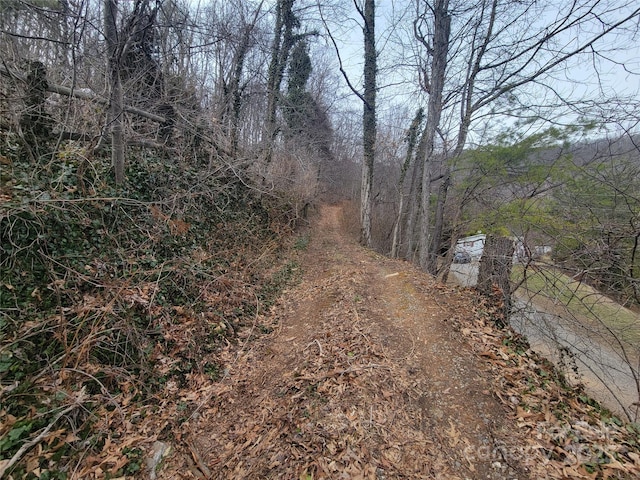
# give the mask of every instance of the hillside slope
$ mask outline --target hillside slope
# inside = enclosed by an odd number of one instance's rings
[[[190,412],[176,438],[159,440],[173,447],[158,469],[158,478],[280,478],[303,479],[332,478],[592,478],[616,475],[620,478],[635,478],[640,472],[637,430],[603,414],[589,399],[565,387],[547,363],[528,350],[520,339],[491,325],[491,306],[471,292],[440,285],[405,262],[387,259],[363,248],[345,233],[341,206],[323,206],[314,222],[310,243],[301,261],[305,273],[301,282],[286,293],[271,310],[257,315],[253,327],[239,332],[240,346],[223,351],[224,372],[220,381],[185,398]],[[272,334],[256,336],[258,326],[262,330],[273,328]]]

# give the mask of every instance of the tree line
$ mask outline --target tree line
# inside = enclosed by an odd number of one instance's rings
[[[505,189],[495,187],[500,153],[521,158],[524,147],[536,148],[550,125],[568,133],[545,138],[548,146],[578,139],[601,128],[617,127],[616,136],[632,132],[637,122],[637,94],[608,88],[606,72],[614,71],[637,83],[638,73],[633,49],[640,11],[635,2],[583,0],[579,2],[415,0],[386,5],[367,0],[350,3],[302,0],[189,2],[178,0],[135,0],[38,1],[8,0],[0,5],[2,132],[18,135],[25,157],[34,164],[50,156],[67,140],[83,141],[90,162],[96,152],[110,152],[115,184],[125,183],[128,144],[157,149],[170,158],[199,158],[203,165],[231,164],[264,192],[291,192],[296,204],[307,205],[321,189],[352,198],[359,194],[361,243],[416,262],[432,274],[445,276],[456,240],[480,222],[468,220],[479,209],[481,191],[511,205]],[[562,190],[557,179],[540,178],[537,193]]]
[[[47,0],[40,1],[10,0],[0,5],[2,99],[0,103],[4,139],[19,138],[21,157],[35,165],[49,162],[66,141],[78,141],[90,162],[96,154],[110,154],[115,185],[126,183],[127,147],[132,145],[155,149],[169,158],[185,160],[198,157],[203,164],[235,164],[264,191],[293,192],[303,204],[315,195],[319,166],[331,158],[332,130],[323,88],[316,88],[311,83],[321,84],[326,73],[312,67],[310,51],[318,32],[302,21],[307,8],[290,2],[202,2],[138,0],[131,2],[112,0],[69,1]]]

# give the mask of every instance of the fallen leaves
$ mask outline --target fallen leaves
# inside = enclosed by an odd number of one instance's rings
[[[97,386],[91,397],[98,443],[89,450],[74,431],[52,428],[26,459],[33,474],[39,473],[38,459],[52,455],[63,442],[84,450],[82,462],[75,467],[74,477],[95,480],[108,477],[141,478],[140,468],[157,469],[160,479],[289,478],[293,479],[500,478],[559,478],[638,478],[640,472],[639,432],[605,417],[576,392],[563,386],[548,363],[528,350],[521,339],[494,327],[489,320],[492,307],[471,294],[425,280],[425,276],[405,265],[366,252],[335,238],[329,225],[323,225],[324,251],[312,252],[316,270],[272,308],[254,315],[249,323],[233,321],[256,295],[256,287],[229,272],[198,286],[209,310],[197,312],[189,305],[155,305],[156,283],[152,281],[119,289],[120,304],[146,313],[159,340],[149,353],[154,366],[155,395],[140,403],[142,384],[124,380],[120,369],[91,363],[88,350],[77,368],[60,368],[60,381],[69,382],[76,376],[90,378]],[[115,305],[96,295],[84,294],[76,306],[64,313],[91,320],[97,312],[112,313]],[[3,435],[18,419],[3,414]],[[465,342],[438,343],[433,339],[463,336]],[[508,432],[491,423],[498,416],[504,417]],[[429,360],[431,369],[416,361],[416,351]],[[109,394],[104,382],[120,386],[117,394]],[[491,415],[482,415],[488,398],[493,402]],[[391,348],[393,336],[399,337],[400,352]],[[439,328],[440,338],[421,328]],[[379,267],[381,262],[391,263],[386,271]],[[256,332],[274,332],[257,337]]]
[[[520,430],[526,433],[527,444],[523,457],[533,472],[550,479],[557,478],[640,478],[640,431],[631,424],[626,425],[586,398],[579,388],[569,387],[551,364],[529,349],[522,337],[509,330],[499,330],[489,324],[486,315],[475,315],[458,319],[457,325],[460,331],[470,342],[477,354],[489,364],[494,376],[495,395],[509,409]]]
[[[402,393],[412,388],[404,373],[400,375],[381,347],[371,339],[369,328],[356,320],[349,292],[333,293],[334,289],[326,288],[337,302],[322,311],[320,318],[308,319],[316,323],[312,336],[302,334],[260,341],[240,359],[225,382],[231,388],[213,399],[203,410],[202,427],[188,433],[190,438],[206,439],[211,478],[354,478],[373,479],[384,475],[420,478],[430,455],[427,446],[431,444],[424,432],[416,426],[413,409],[406,409],[407,396]],[[260,359],[264,350],[282,350],[293,343],[289,368],[276,367],[266,379],[262,376]],[[345,318],[345,310],[353,312],[351,318]]]

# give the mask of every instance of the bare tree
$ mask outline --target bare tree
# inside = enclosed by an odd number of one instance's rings
[[[361,244],[371,246],[371,225],[372,203],[373,174],[376,145],[376,85],[377,59],[375,29],[375,0],[365,0],[364,8],[360,8],[356,2],[356,7],[363,20],[364,55],[363,134],[363,161],[361,191]]]
[[[419,10],[414,26],[416,38],[421,42],[427,53],[429,67],[422,68],[422,77],[423,87],[429,95],[425,128],[421,142],[421,149],[420,153],[425,164],[422,169],[420,204],[421,208],[419,235],[419,265],[425,269],[432,269],[433,260],[429,262],[429,207],[431,188],[431,170],[427,164],[434,158],[436,135],[439,129],[443,108],[443,94],[445,86],[445,78],[448,62],[451,27],[451,15],[449,11],[449,0],[436,0],[432,7],[426,4],[422,5],[423,10]],[[433,27],[433,33],[431,39],[421,31],[421,26],[432,13],[432,22],[427,27]]]
[[[245,88],[242,83],[245,66],[245,61],[252,43],[252,38],[262,11],[263,1],[258,4],[249,21],[244,23],[240,40],[235,47],[230,78],[228,82],[225,86],[226,104],[226,108],[230,113],[230,135],[231,151],[232,155],[236,154],[238,147],[238,135],[243,92]]]
[[[354,5],[362,21],[362,25],[364,48],[364,64],[363,71],[364,83],[362,93],[358,90],[352,81],[344,66],[339,46],[329,27],[320,5],[318,6],[321,20],[334,47],[339,64],[339,69],[349,88],[359,99],[363,105],[362,123],[363,127],[363,160],[361,173],[360,204],[360,240],[362,244],[368,246],[372,245],[371,232],[373,199],[372,195],[376,144],[376,106],[377,84],[377,65],[378,53],[376,49],[375,12],[375,0],[364,0],[364,5],[354,0]]]
[[[404,213],[405,185],[406,175],[410,168],[414,153],[419,129],[423,120],[424,112],[422,108],[419,108],[410,126],[405,139],[407,143],[407,149],[401,170],[397,188],[399,196],[397,216],[394,223],[392,238],[391,257],[396,258],[399,253],[400,230],[402,222],[402,218]]]
[[[547,106],[568,105],[572,99],[563,96],[555,87],[553,75],[579,56],[598,57],[600,48],[609,54],[616,48],[610,43],[617,33],[636,28],[640,9],[630,2],[570,2],[561,6],[554,2],[502,2],[498,0],[479,0],[471,4],[446,0],[418,0],[416,4],[414,34],[423,52],[419,59],[421,86],[428,96],[427,118],[423,134],[424,146],[420,202],[419,264],[433,273],[437,268],[436,258],[442,244],[445,205],[451,182],[451,167],[464,151],[472,124],[491,119],[496,113],[522,115],[544,105],[521,105],[518,96],[527,94],[530,88],[545,89],[557,98]],[[430,216],[432,197],[431,185],[434,177],[442,179],[437,192],[434,213]]]
[[[121,50],[118,38],[118,7],[117,0],[105,0],[104,9],[104,25],[105,39],[107,46],[107,69],[109,76],[110,95],[109,114],[108,121],[110,125],[112,145],[112,163],[114,168],[116,185],[124,183],[125,145],[123,127],[124,104],[121,75]]]

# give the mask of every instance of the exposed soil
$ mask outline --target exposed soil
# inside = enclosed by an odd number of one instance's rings
[[[567,478],[580,475],[580,462],[565,462],[551,475],[551,456],[539,454],[554,450],[533,421],[552,423],[548,408],[539,407],[533,414],[520,407],[522,398],[508,389],[523,381],[513,372],[540,368],[535,358],[526,356],[519,367],[500,350],[504,342],[500,332],[477,320],[478,297],[457,287],[441,285],[406,262],[388,259],[364,248],[346,233],[341,206],[323,206],[314,221],[310,244],[301,257],[303,280],[284,294],[278,305],[255,320],[257,325],[275,328],[269,335],[255,335],[257,327],[240,333],[240,348],[229,351],[223,378],[206,393],[183,426],[183,434],[172,443],[179,446],[165,460],[158,478],[257,478],[316,479],[322,478],[379,479],[415,478],[480,479]],[[560,388],[544,389],[545,402],[553,405]]]

